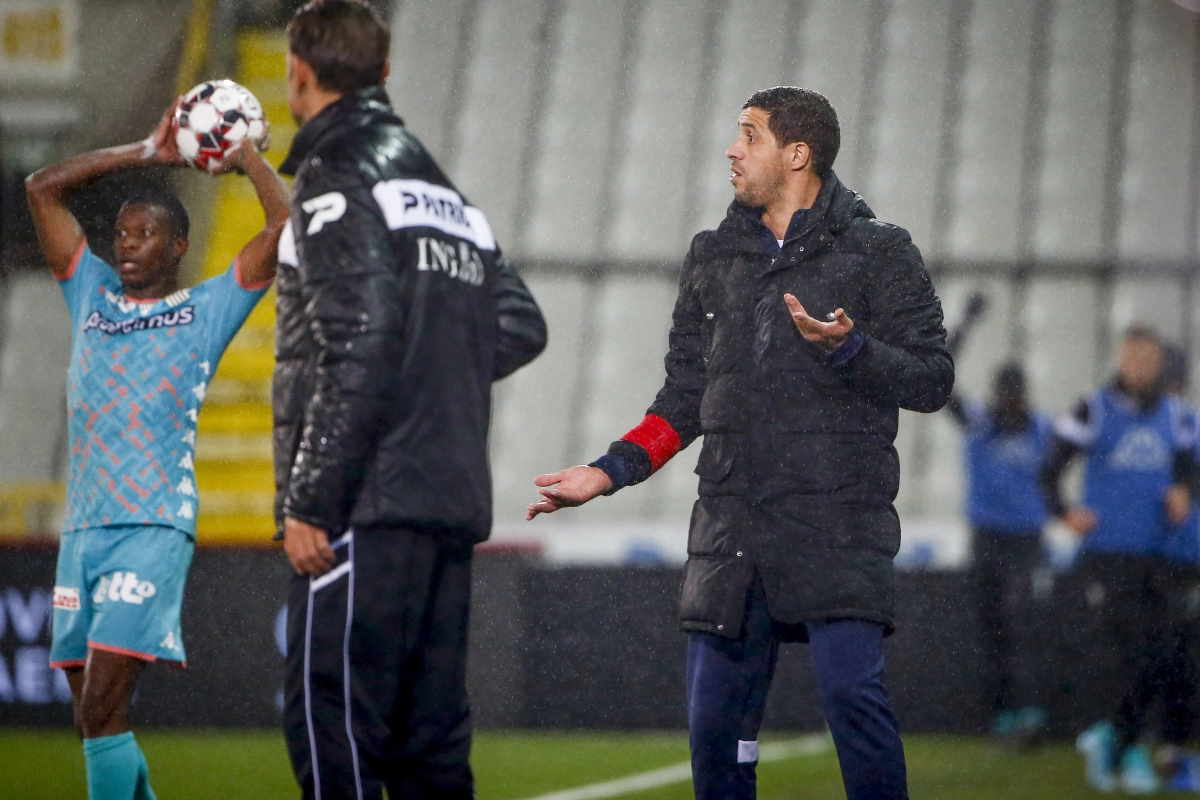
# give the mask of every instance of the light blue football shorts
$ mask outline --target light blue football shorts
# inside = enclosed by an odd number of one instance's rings
[[[194,540],[179,529],[148,525],[131,525],[85,529],[62,534],[53,597],[53,632],[50,661],[52,667],[84,666],[89,648],[127,655],[146,661],[167,660],[183,666],[186,662],[181,629],[181,609],[185,582],[194,550]]]

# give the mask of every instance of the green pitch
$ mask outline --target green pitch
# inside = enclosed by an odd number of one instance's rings
[[[472,758],[477,777],[480,800],[516,800],[659,769],[688,759],[686,736],[675,733],[484,733],[478,734]],[[985,798],[1021,798],[1025,800],[1070,800],[1097,797],[1082,786],[1082,762],[1069,745],[1055,744],[1026,756],[1002,751],[985,741],[951,737],[912,736],[906,739],[912,794],[924,800],[981,800]],[[254,798],[261,800],[297,797],[281,736],[275,732],[182,732],[150,731],[138,735],[149,762],[154,790],[164,799]],[[70,732],[0,731],[0,799],[85,798],[83,757],[78,743]],[[765,800],[843,798],[835,755],[830,748],[820,753],[799,755],[759,766],[759,797]],[[691,796],[689,781],[622,796],[637,800],[682,800]],[[763,741],[778,741],[786,737],[775,735]]]

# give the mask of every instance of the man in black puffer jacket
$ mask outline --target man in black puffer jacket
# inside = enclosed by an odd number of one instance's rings
[[[361,0],[315,0],[299,10],[289,27],[289,105],[301,128],[281,171],[296,175],[290,226],[280,246],[276,367],[274,388],[277,513],[286,551],[297,574],[290,587],[284,721],[292,763],[305,797],[381,798],[384,786],[396,798],[471,798],[470,727],[465,681],[472,545],[487,538],[491,525],[491,492],[487,452],[492,383],[534,359],[546,344],[542,314],[521,280],[501,256],[483,213],[468,204],[391,108],[381,85],[386,76],[389,33],[383,20]]]
[[[893,503],[900,483],[895,441],[899,409],[934,412],[947,401],[953,384],[953,363],[945,345],[942,311],[917,249],[903,229],[876,220],[863,199],[842,185],[831,169],[840,140],[837,116],[825,97],[810,90],[783,87],[757,92],[742,109],[740,136],[728,151],[736,197],[719,229],[698,234],[684,262],[666,361],[667,380],[644,420],[594,463],[537,478],[543,498],[529,507],[529,519],[643,481],[701,434],[699,499],[693,511],[681,601],[682,628],[690,633],[688,679],[694,781],[698,798],[752,798],[758,731],[779,641],[808,641],[826,716],[838,751],[849,800],[907,797],[903,750],[882,680],[882,639],[894,628],[892,560],[900,544],[900,525]]]

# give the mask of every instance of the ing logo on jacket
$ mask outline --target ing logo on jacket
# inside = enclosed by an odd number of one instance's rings
[[[430,237],[419,237],[417,243],[419,256],[417,270],[421,272],[440,272],[472,286],[481,286],[484,281],[484,265],[478,252],[465,241],[460,241],[456,244]]]

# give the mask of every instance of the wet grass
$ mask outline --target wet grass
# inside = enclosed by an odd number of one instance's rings
[[[671,765],[688,759],[686,736],[680,733],[485,732],[478,735],[472,757],[481,800],[515,800]],[[906,739],[912,797],[922,800],[980,800],[995,798],[1062,800],[1098,797],[1082,785],[1082,762],[1068,744],[1052,744],[1027,755],[1001,750],[982,740],[956,737],[912,736]],[[297,798],[281,735],[274,731],[229,732],[225,731],[151,731],[137,735],[150,763],[152,782],[159,797],[169,800],[200,798]],[[0,730],[0,799],[86,798],[83,757],[78,743],[69,731]],[[831,800],[844,798],[835,753],[828,751],[760,765],[758,796],[764,800]],[[692,797],[690,782],[683,782],[627,796],[635,800],[681,800]],[[784,738],[778,733],[763,741]]]

